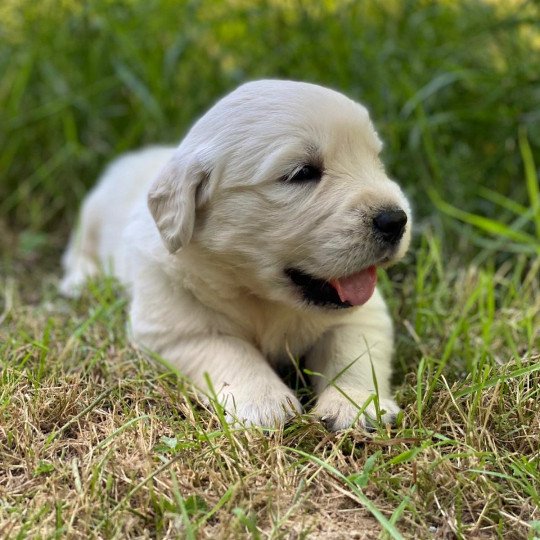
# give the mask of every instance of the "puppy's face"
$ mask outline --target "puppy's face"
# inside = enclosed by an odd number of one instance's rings
[[[375,287],[377,266],[395,262],[404,254],[409,243],[411,227],[409,206],[400,188],[387,177],[378,156],[382,146],[364,108],[338,93],[318,86],[284,81],[262,81],[245,85],[222,100],[193,127],[149,196],[150,209],[170,250],[175,251],[181,245],[210,252],[218,265],[233,275],[236,281],[256,295],[299,307],[333,309],[361,305],[369,299]],[[192,211],[191,222],[183,223]]]

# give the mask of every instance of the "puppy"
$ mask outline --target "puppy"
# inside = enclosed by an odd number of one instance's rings
[[[302,410],[295,393],[283,383],[273,369],[293,357],[304,357],[317,398],[314,412],[332,431],[363,423],[378,413],[388,422],[399,409],[392,398],[390,384],[393,329],[385,304],[376,288],[377,270],[401,259],[408,246],[411,232],[411,214],[408,202],[398,185],[387,177],[379,157],[382,146],[365,108],[339,93],[313,84],[288,81],[265,80],[244,84],[213,106],[191,129],[178,148],[154,147],[122,157],[111,165],[83,204],[79,228],[73,235],[63,260],[65,272],[60,291],[74,296],[88,277],[102,270],[113,274],[126,284],[131,296],[131,331],[134,342],[170,361],[208,395],[216,394],[232,421],[274,427]]]

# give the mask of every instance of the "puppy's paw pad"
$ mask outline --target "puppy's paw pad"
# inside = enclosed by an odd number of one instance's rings
[[[274,391],[259,389],[258,394],[248,395],[244,392],[236,392],[230,388],[220,396],[220,400],[226,411],[226,418],[229,423],[247,426],[256,426],[270,428],[282,425],[294,417],[302,413],[302,408],[298,399],[289,389]]]
[[[365,429],[370,429],[377,424],[377,410],[371,394],[367,391],[350,390],[341,392],[332,387],[328,387],[321,395],[313,412],[330,431],[338,431],[356,425]],[[400,409],[392,398],[384,398],[379,400],[379,414],[380,422],[384,424],[394,424]],[[368,400],[372,401],[364,409],[364,405]]]

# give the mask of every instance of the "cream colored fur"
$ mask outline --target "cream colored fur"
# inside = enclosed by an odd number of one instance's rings
[[[296,395],[280,379],[273,368],[293,356],[304,356],[317,397],[314,413],[327,420],[331,429],[342,429],[375,414],[374,400],[369,403],[361,418],[358,413],[378,387],[380,408],[390,417],[399,410],[391,396],[392,323],[378,290],[364,306],[332,310],[308,304],[283,271],[296,266],[325,280],[351,274],[371,265],[397,261],[409,247],[410,229],[410,207],[398,185],[387,177],[378,156],[382,147],[365,108],[336,92],[315,85],[285,81],[259,81],[243,85],[217,103],[192,128],[178,148],[153,147],[120,158],[110,166],[83,204],[79,228],[74,234],[64,257],[65,274],[60,290],[67,295],[76,295],[87,277],[103,270],[114,274],[127,285],[131,295],[131,328],[134,342],[166,358],[207,394],[206,373],[231,419],[267,426],[282,422],[302,409]],[[372,235],[373,211],[389,206],[402,208],[409,216],[406,231],[395,252],[384,255]],[[319,183],[290,184],[282,179],[311,158],[323,161],[324,176]]]

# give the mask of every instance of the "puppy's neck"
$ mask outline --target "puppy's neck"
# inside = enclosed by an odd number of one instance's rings
[[[223,317],[214,318],[215,325],[226,320],[226,327],[216,329],[226,333],[233,324],[235,332],[254,344],[270,359],[282,357],[288,351],[294,354],[302,354],[328,329],[341,323],[350,314],[339,311],[314,310],[295,308],[265,297],[250,287],[249,279],[240,267],[231,266],[214,255],[190,246],[175,256],[177,266],[175,279],[180,281],[179,286],[186,290],[201,304],[209,310]]]
[[[180,251],[176,256],[178,275],[182,281],[181,285],[192,294],[203,304],[209,307],[214,308],[226,302],[236,301],[244,295],[243,287],[239,284],[237,275],[228,266],[211,254],[194,247],[188,246]]]

